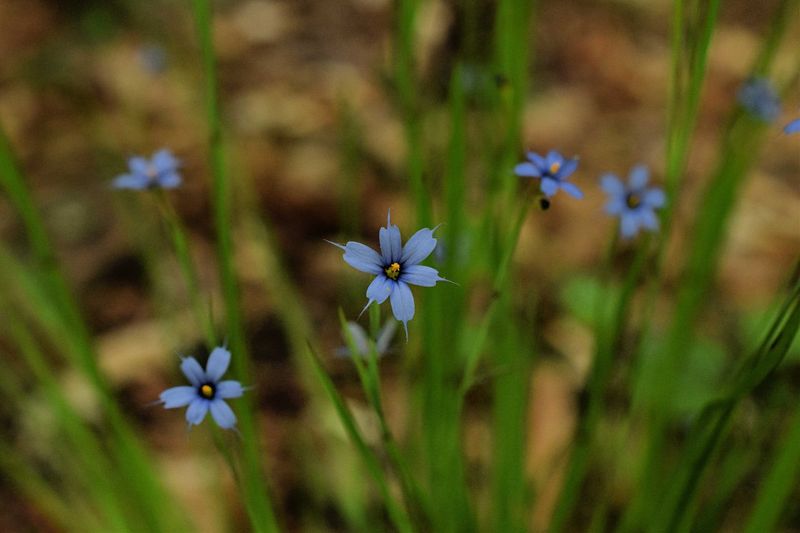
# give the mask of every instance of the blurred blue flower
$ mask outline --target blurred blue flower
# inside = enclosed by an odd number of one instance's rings
[[[179,162],[168,149],[162,149],[155,153],[149,161],[146,157],[136,156],[129,158],[128,162],[130,173],[121,175],[114,179],[112,186],[118,189],[132,189],[141,190],[153,188],[169,189],[178,187],[183,182],[178,172]]]
[[[367,333],[362,326],[352,321],[348,321],[347,326],[350,335],[357,351],[357,355],[363,358],[367,357],[370,351],[369,340]],[[387,354],[391,342],[396,332],[398,322],[389,320],[379,329],[375,345],[377,356],[381,357]],[[347,357],[351,356],[351,350],[346,346],[342,346],[335,351],[336,355],[342,357]],[[347,342],[346,336],[344,341]]]
[[[166,409],[188,406],[186,413],[186,419],[190,427],[201,423],[209,410],[216,424],[224,429],[234,429],[237,419],[235,415],[224,399],[241,397],[245,391],[240,382],[233,380],[219,381],[229,366],[231,355],[230,351],[223,347],[216,347],[209,356],[205,371],[194,357],[182,358],[181,369],[191,385],[174,387],[166,390],[160,394],[160,401]]]
[[[739,90],[737,97],[740,104],[752,114],[761,120],[768,123],[774,121],[778,116],[780,112],[780,100],[775,90],[770,82],[764,78],[751,78],[746,81]]]
[[[403,246],[399,227],[391,224],[390,213],[387,217],[387,226],[379,230],[380,254],[364,244],[351,241],[343,245],[327,241],[345,251],[342,259],[355,269],[376,276],[366,291],[368,301],[361,313],[374,302],[380,304],[389,298],[395,319],[403,322],[407,340],[408,338],[407,322],[413,318],[415,311],[414,299],[409,284],[432,287],[439,281],[448,281],[438,276],[438,270],[418,264],[428,257],[436,247],[437,239],[433,238],[433,233],[436,229],[423,228],[415,233]]]
[[[167,64],[167,54],[165,49],[161,46],[155,43],[151,43],[142,46],[139,50],[139,59],[144,70],[153,75],[157,75],[162,73],[166,70]]]
[[[783,131],[787,134],[791,134],[800,132],[800,117],[790,122],[784,127]]]
[[[666,202],[666,196],[662,189],[654,187],[646,187],[649,177],[649,172],[646,166],[636,166],[630,171],[628,183],[624,184],[617,176],[610,174],[604,175],[601,179],[601,186],[608,196],[608,201],[605,207],[607,214],[620,217],[620,232],[623,238],[633,238],[641,227],[651,231],[656,231],[660,225],[654,210],[663,207]]]
[[[559,188],[574,197],[579,199],[583,198],[583,194],[578,187],[566,180],[578,167],[578,158],[565,159],[559,152],[552,150],[544,157],[531,151],[527,153],[528,161],[516,165],[514,171],[516,175],[522,177],[541,178],[540,190],[548,198],[554,196]]]

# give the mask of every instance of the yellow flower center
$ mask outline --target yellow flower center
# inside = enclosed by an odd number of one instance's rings
[[[399,263],[395,262],[385,269],[386,276],[395,281],[399,277],[400,271],[400,267]]]
[[[641,205],[641,197],[633,193],[629,193],[626,197],[626,204],[629,208],[634,209]]]
[[[557,162],[555,162],[550,165],[549,170],[551,175],[552,175],[556,174],[559,170],[561,166],[561,163]]]
[[[200,395],[207,399],[211,399],[214,395],[214,387],[209,384],[205,384],[200,387]]]

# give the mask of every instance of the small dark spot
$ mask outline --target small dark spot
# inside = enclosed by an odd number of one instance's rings
[[[544,211],[548,210],[550,207],[551,203],[549,199],[545,197],[540,197],[539,200],[539,205],[541,210]]]

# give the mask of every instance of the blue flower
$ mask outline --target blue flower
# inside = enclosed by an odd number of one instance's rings
[[[376,276],[366,291],[368,301],[361,313],[374,302],[380,304],[389,298],[395,319],[403,322],[407,340],[408,338],[407,322],[413,318],[415,311],[414,299],[409,284],[432,287],[439,281],[448,281],[439,276],[436,269],[418,264],[430,255],[436,246],[437,241],[433,236],[434,229],[424,228],[416,232],[403,247],[399,227],[391,224],[390,213],[387,217],[387,226],[379,230],[380,253],[361,243],[350,241],[343,245],[330,242],[344,251],[343,259],[355,269]]]
[[[141,190],[153,188],[169,189],[178,187],[183,182],[178,172],[179,162],[168,149],[163,149],[156,152],[149,161],[146,157],[135,156],[128,159],[130,173],[121,175],[114,179],[112,186],[118,189],[130,189]]]
[[[761,120],[768,123],[774,121],[778,116],[780,112],[780,101],[775,90],[769,81],[764,78],[751,78],[746,81],[743,86],[739,89],[737,97],[740,104],[752,114]]]
[[[785,134],[791,134],[800,132],[800,117],[790,122],[785,126],[783,130]]]
[[[578,158],[565,159],[559,152],[552,150],[544,157],[534,152],[527,152],[528,162],[517,164],[514,170],[515,174],[521,177],[541,178],[540,190],[548,198],[554,196],[559,188],[574,197],[579,199],[583,198],[583,194],[578,187],[565,180],[578,168]]]
[[[649,177],[648,169],[644,166],[636,166],[631,170],[627,185],[614,175],[610,174],[604,175],[601,179],[601,185],[609,198],[605,208],[607,214],[620,217],[620,233],[625,238],[630,238],[636,235],[641,227],[651,231],[656,231],[660,225],[654,210],[665,206],[666,198],[662,189],[646,187]]]
[[[388,353],[391,342],[394,337],[398,322],[389,320],[379,329],[375,345],[376,353],[378,357],[382,357]],[[356,354],[362,358],[366,358],[370,352],[369,342],[367,332],[358,324],[352,321],[348,321],[347,326],[350,335],[357,351]],[[342,346],[335,351],[336,355],[342,357],[347,357],[351,356],[351,350],[346,346]]]
[[[237,419],[234,413],[223,399],[242,397],[244,389],[240,382],[233,380],[219,381],[229,366],[231,355],[230,351],[223,347],[216,347],[210,354],[205,371],[194,357],[182,358],[181,369],[191,385],[174,387],[166,390],[160,394],[160,401],[166,409],[188,406],[186,413],[186,419],[190,427],[201,423],[209,410],[216,424],[224,429],[231,429],[235,426]]]

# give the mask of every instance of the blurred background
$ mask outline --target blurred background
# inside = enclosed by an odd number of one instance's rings
[[[43,215],[64,269],[97,344],[100,366],[112,382],[114,393],[152,451],[170,491],[185,505],[198,532],[246,528],[232,479],[201,430],[186,431],[182,413],[150,405],[163,389],[178,384],[178,354],[205,357],[209,349],[191,319],[190,300],[154,204],[143,194],[110,190],[109,181],[127,170],[127,157],[168,147],[182,160],[183,186],[167,195],[187,228],[202,287],[216,306],[221,300],[214,258],[202,69],[188,1],[0,0],[0,119]],[[341,253],[323,240],[356,240],[377,248],[377,231],[389,210],[406,237],[417,229],[406,170],[407,149],[402,120],[390,89],[394,10],[391,0],[228,0],[215,2],[214,32],[229,165],[239,199],[268,221],[269,235],[323,346],[325,362],[354,410],[369,420],[354,371],[334,351],[343,344],[336,309],[353,319],[363,305],[367,279],[341,262]],[[543,525],[551,513],[592,354],[593,335],[585,316],[597,263],[601,263],[614,222],[602,213],[604,198],[597,179],[608,171],[624,177],[635,163],[650,165],[653,183],[663,183],[671,1],[578,1],[540,0],[530,23],[531,58],[519,153],[557,149],[582,161],[572,180],[587,193],[583,202],[562,196],[548,211],[532,213],[524,226],[513,266],[522,293],[538,301],[531,319],[539,355],[531,373],[529,410],[519,422],[527,427],[526,470],[538,488],[531,523]],[[280,315],[281,294],[262,290],[270,260],[238,225],[233,232],[254,373],[250,382],[262,424],[268,474],[278,514],[288,530],[347,530],[339,505],[321,487],[339,475],[346,490],[370,496],[350,473],[360,468],[337,424],[309,411],[310,393],[300,376]],[[689,407],[703,404],[720,376],[728,347],[752,343],[800,252],[800,144],[774,127],[738,201],[700,334],[709,347],[696,359],[684,399]],[[665,264],[666,288],[656,307],[671,305],[670,288],[679,285],[685,242],[716,157],[724,120],[749,72],[777,2],[724,1],[711,48],[697,127]],[[420,6],[414,37],[425,137],[424,179],[434,183],[443,172],[447,143],[447,93],[465,25],[461,2],[425,0]],[[499,82],[487,56],[494,2],[485,0],[472,13],[476,30],[463,64],[464,91],[473,110],[480,108],[482,86]],[[463,435],[470,479],[479,487],[489,455],[488,395],[479,386],[470,397]],[[9,480],[0,480],[0,531],[58,531]],[[387,409],[402,435],[409,405],[402,330],[381,367]],[[7,413],[2,437],[20,446],[55,446],[47,437],[48,417],[31,397],[24,405],[23,424]],[[0,234],[8,248],[24,258],[26,247],[22,223],[8,202],[0,197]],[[60,376],[71,400],[89,420],[96,405],[85,384],[66,367]],[[800,21],[795,16],[786,47],[776,57],[775,71],[792,72],[800,49]],[[796,86],[786,95],[778,125],[800,116],[800,95]],[[789,391],[800,387],[800,353],[794,344],[784,377]],[[800,510],[796,506],[789,524],[800,531]],[[629,496],[623,483],[612,497],[624,502]],[[475,178],[486,170],[476,163],[465,170]],[[325,469],[310,468],[319,453]]]

